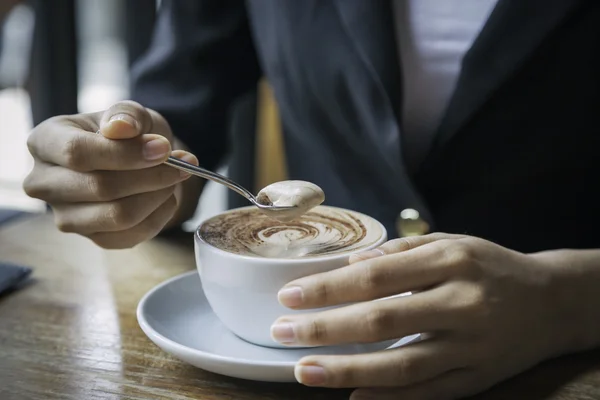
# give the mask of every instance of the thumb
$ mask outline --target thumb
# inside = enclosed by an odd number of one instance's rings
[[[130,139],[139,135],[148,133],[152,127],[152,119],[148,110],[138,103],[131,101],[123,101],[115,104],[103,113],[99,126],[101,134],[107,138],[112,139]]]

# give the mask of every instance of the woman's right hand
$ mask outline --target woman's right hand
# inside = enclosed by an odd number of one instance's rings
[[[131,101],[124,101],[116,104],[103,112],[54,117],[38,125],[31,134],[28,141],[28,147],[35,160],[34,168],[25,180],[24,189],[28,195],[46,201],[53,208],[56,224],[61,231],[76,233],[87,237],[102,247],[114,249],[132,247],[157,235],[172,219],[180,203],[181,183],[190,176],[170,167],[162,164],[170,154],[198,166],[198,160],[191,154],[181,150],[172,151],[174,137],[166,120],[157,113]]]

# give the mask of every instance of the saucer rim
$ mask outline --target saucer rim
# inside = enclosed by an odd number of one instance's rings
[[[136,316],[139,326],[148,338],[164,351],[171,353],[164,348],[170,348],[180,354],[189,354],[195,357],[203,358],[216,361],[234,366],[236,366],[242,363],[248,366],[263,367],[269,368],[274,367],[280,367],[293,368],[297,362],[293,361],[263,361],[245,358],[219,355],[190,347],[179,343],[166,337],[153,328],[146,318],[144,311],[149,299],[160,290],[176,281],[182,280],[197,275],[200,282],[200,289],[204,295],[198,270],[193,270],[172,277],[155,286],[146,293],[139,301],[136,311]],[[287,351],[293,351],[297,349],[293,349],[279,348],[274,350]],[[419,335],[415,335],[416,337],[403,345],[406,345],[417,340]],[[396,345],[403,337],[386,349]],[[206,299],[206,306],[211,307]],[[261,347],[257,345],[250,343],[251,345]],[[411,337],[411,334],[406,337]]]
[[[200,350],[181,344],[170,339],[159,333],[147,320],[144,314],[144,310],[149,298],[153,296],[158,291],[176,281],[185,279],[195,275],[199,275],[198,270],[183,273],[170,278],[154,287],[145,294],[139,302],[136,313],[139,326],[150,339],[150,335],[159,342],[180,352],[187,353],[196,356],[215,360],[221,362],[236,365],[243,363],[247,365],[259,367],[293,367],[296,363],[292,361],[259,361],[247,358],[224,356]],[[204,293],[201,283],[200,290]],[[288,349],[276,349],[285,351]],[[206,305],[210,308],[210,303]]]

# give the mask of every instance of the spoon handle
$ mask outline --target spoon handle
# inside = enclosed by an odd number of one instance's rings
[[[256,201],[254,195],[246,189],[235,182],[224,176],[186,162],[180,159],[170,156],[164,163],[177,169],[182,170],[196,176],[213,181],[226,186],[246,198],[254,204]]]

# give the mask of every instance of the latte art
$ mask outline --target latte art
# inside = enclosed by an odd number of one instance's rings
[[[296,258],[355,252],[372,244],[382,237],[383,231],[380,225],[374,220],[362,214],[332,207],[319,206],[293,222],[281,222],[268,218],[255,208],[242,209],[217,216],[203,223],[199,231],[200,237],[209,244],[226,251],[245,255],[272,258]]]

